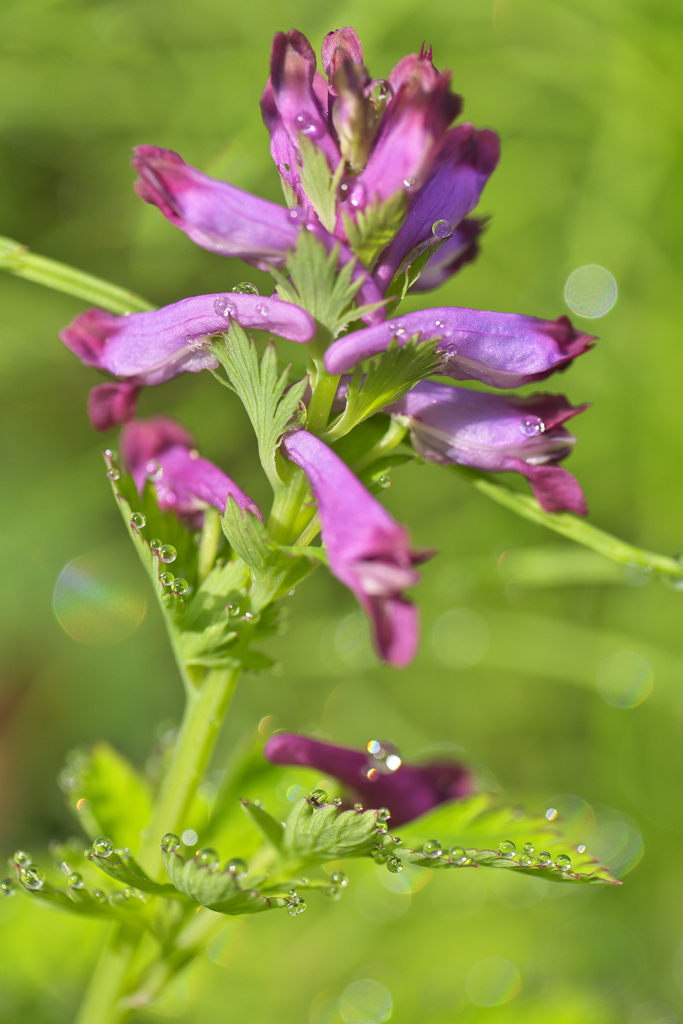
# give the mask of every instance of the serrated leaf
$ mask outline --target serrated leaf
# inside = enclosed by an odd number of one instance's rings
[[[170,898],[178,898],[179,894],[173,885],[156,883],[146,875],[144,871],[134,859],[128,850],[121,850],[115,850],[107,856],[102,856],[91,850],[87,855],[87,859],[104,873],[127,886],[133,887],[148,894]]]
[[[101,835],[111,836],[116,843],[136,845],[151,816],[152,800],[148,783],[125,758],[107,743],[101,742],[94,745],[89,752],[81,756],[73,767],[66,770],[71,774],[69,787],[70,803],[79,813],[79,820],[91,838]]]
[[[377,199],[363,209],[355,211],[353,216],[344,210],[343,218],[349,246],[366,268],[372,269],[378,256],[394,237],[402,224],[407,206],[407,196],[402,190],[383,202]]]
[[[321,222],[328,232],[334,232],[336,217],[337,189],[344,169],[344,162],[341,161],[334,175],[330,171],[326,156],[321,149],[303,134],[299,132],[299,151],[301,158],[300,178],[306,195],[316,211]]]
[[[278,373],[276,348],[268,343],[260,360],[255,345],[246,332],[233,319],[227,338],[214,341],[211,348],[228,375],[230,383],[244,405],[256,435],[261,463],[274,489],[281,487],[283,483],[277,471],[275,456],[279,440],[298,410],[307,383],[306,378],[288,387],[288,370]]]
[[[333,802],[320,805],[307,798],[303,798],[294,805],[285,825],[283,849],[292,857],[310,858],[324,861],[347,857],[365,856],[375,849],[383,833],[378,826],[378,810],[359,812],[352,810],[341,811]]]
[[[16,871],[21,889],[30,897],[59,908],[68,912],[87,917],[103,917],[137,925],[145,926],[146,921],[137,921],[129,916],[129,912],[142,909],[142,903],[137,898],[123,899],[120,904],[114,905],[107,899],[102,901],[85,888],[75,889],[70,888],[68,892],[57,888],[46,880],[39,888],[30,888],[21,881],[21,871]]]
[[[401,396],[420,381],[434,373],[438,369],[437,341],[420,341],[417,335],[401,346],[394,339],[384,353],[371,361],[364,374],[359,367],[354,371],[348,390],[345,411],[328,431],[325,440],[336,440]]]
[[[261,895],[255,886],[265,879],[245,877],[243,887],[234,873],[212,869],[208,866],[198,864],[194,859],[186,860],[176,852],[161,852],[165,869],[172,884],[175,888],[195,902],[216,912],[231,915],[251,914],[286,906],[286,900]]]
[[[240,803],[248,818],[254,823],[261,833],[275,849],[281,850],[284,842],[284,826],[270,815],[261,805],[241,798]]]

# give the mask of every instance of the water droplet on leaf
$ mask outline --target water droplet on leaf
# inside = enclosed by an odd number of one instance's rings
[[[441,856],[442,852],[441,844],[436,838],[425,842],[422,848],[422,852],[426,857],[435,858]]]
[[[245,281],[239,283],[232,288],[232,293],[259,295],[258,288],[250,282]],[[288,164],[286,169],[289,170]]]
[[[171,589],[175,594],[182,595],[188,591],[189,585],[186,579],[180,578],[176,578],[171,585]]]
[[[403,869],[404,865],[400,859],[396,857],[389,857],[386,862],[386,866],[388,870],[392,873],[400,873]]]
[[[171,572],[166,571],[161,573],[159,577],[159,581],[165,586],[171,586],[175,578]]]
[[[555,866],[563,871],[569,870],[571,867],[571,857],[565,854],[559,854],[555,859]]]
[[[110,856],[114,849],[114,843],[109,837],[97,837],[92,844],[92,852],[98,856],[106,858]]]
[[[14,881],[9,878],[5,878],[0,884],[0,891],[4,897],[9,897],[15,895],[17,891],[17,887]]]
[[[44,871],[37,867],[32,865],[22,869],[20,876],[20,880],[25,887],[31,890],[38,890],[43,886],[45,879]]]
[[[348,886],[348,878],[342,871],[336,871],[330,874],[330,882],[334,885],[342,888]]]
[[[213,848],[205,848],[201,849],[198,849],[195,854],[195,863],[199,866],[212,870],[218,867],[219,861],[218,853]]]
[[[532,842],[528,842],[523,844],[523,851],[529,854],[533,854],[535,850],[534,844]]]
[[[161,848],[163,852],[169,853],[177,851],[180,846],[180,839],[176,834],[168,833],[164,835],[161,841]]]
[[[164,544],[159,550],[159,559],[165,563],[172,563],[177,557],[177,551],[171,544]]]
[[[146,517],[141,513],[135,513],[131,516],[130,523],[131,527],[137,529],[141,529],[145,527],[146,523]]]
[[[377,815],[377,819],[378,823],[386,823],[389,819],[391,817],[391,813],[389,809],[385,807],[383,807],[378,810]]]
[[[149,543],[150,548],[154,553],[158,553],[162,546],[162,541],[158,538],[153,538]]]
[[[323,789],[314,789],[309,795],[310,802],[315,806],[321,806],[329,802],[328,794]]]
[[[73,872],[68,879],[68,884],[70,888],[75,889],[80,889],[84,888],[84,881],[81,875],[77,872]]]
[[[508,859],[513,857],[516,852],[516,844],[510,840],[505,840],[499,843],[498,852],[501,857]]]
[[[448,854],[449,858],[456,863],[460,863],[466,859],[464,848],[457,846],[450,848]]]
[[[246,862],[240,858],[233,858],[226,863],[226,867],[225,869],[239,881],[246,876],[248,868]]]
[[[12,860],[19,867],[28,867],[32,862],[32,858],[26,851],[19,850],[14,853]]]
[[[116,469],[113,468],[107,471],[107,477],[112,481],[118,481],[120,477],[120,472]]]
[[[552,864],[552,855],[547,851],[542,851],[538,853],[537,858],[539,865],[544,866],[548,866]]]
[[[435,237],[439,239],[448,239],[453,233],[450,223],[444,219],[440,219],[433,223],[432,228],[432,232]]]

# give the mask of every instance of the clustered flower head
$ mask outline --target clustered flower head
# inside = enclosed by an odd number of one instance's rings
[[[308,346],[310,375],[306,398],[312,410],[322,392],[333,394],[342,374],[349,374],[321,421],[302,412],[280,439],[281,485],[290,486],[293,472],[307,475],[317,515],[305,499],[289,546],[320,529],[331,572],[351,590],[370,619],[379,656],[393,665],[404,665],[414,656],[418,637],[417,612],[403,592],[418,581],[415,566],[427,556],[412,551],[406,529],[391,517],[337,450],[340,405],[380,358],[407,345],[434,347],[434,363],[415,386],[398,386],[383,410],[409,432],[415,453],[428,461],[469,466],[485,472],[514,471],[526,477],[544,510],[587,513],[579,482],[557,463],[571,452],[575,439],[562,424],[587,406],[572,407],[564,396],[541,393],[523,398],[499,393],[550,377],[589,349],[593,340],[563,316],[551,321],[528,315],[440,305],[401,315],[395,312],[401,294],[437,288],[477,256],[486,218],[472,215],[500,154],[496,132],[455,122],[463,103],[450,89],[450,74],[434,67],[431,46],[402,58],[386,79],[374,79],[365,67],[361,43],[353,29],[346,27],[327,34],[322,45],[322,73],[309,41],[298,31],[276,34],[261,108],[286,205],[259,198],[192,168],[174,151],[143,144],[135,149],[136,191],[196,244],[221,256],[236,257],[275,276],[277,291],[271,297],[237,291],[193,296],[154,311],[119,316],[100,309],[87,310],[62,332],[62,340],[82,361],[113,378],[93,389],[88,403],[92,424],[102,431],[124,422],[123,454],[139,489],[151,478],[161,505],[196,525],[209,504],[221,511],[232,497],[245,515],[261,513],[224,472],[197,455],[185,430],[165,419],[133,421],[141,391],[183,373],[217,369],[216,338],[229,347],[237,326]],[[293,289],[290,265],[303,239],[314,239],[319,261],[335,260],[338,274],[348,271],[356,289],[345,318],[330,333],[316,319],[324,303]],[[453,386],[434,376],[488,385],[495,393]]]

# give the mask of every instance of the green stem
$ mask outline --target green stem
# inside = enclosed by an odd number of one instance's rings
[[[339,376],[333,376],[327,373],[321,360],[315,359],[315,370],[312,380],[312,394],[307,415],[306,428],[312,433],[319,435],[325,431],[327,425],[339,382]]]
[[[128,969],[139,944],[139,932],[131,933],[127,925],[113,925],[112,933],[102,951],[74,1024],[120,1024],[128,1014],[128,1009],[120,1003],[120,997]]]
[[[77,297],[116,314],[152,310],[154,306],[134,293],[58,261],[33,253],[20,243],[0,235],[0,268],[21,277],[57,291]]]
[[[449,468],[469,481],[477,489],[495,501],[529,520],[552,530],[619,563],[638,566],[648,571],[653,570],[665,575],[679,578],[683,577],[683,562],[677,558],[649,551],[630,544],[592,525],[585,520],[569,513],[550,513],[543,510],[535,499],[493,481],[486,475],[465,467],[454,466]]]

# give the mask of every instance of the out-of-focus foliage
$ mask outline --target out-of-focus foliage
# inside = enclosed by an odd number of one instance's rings
[[[377,665],[351,598],[334,580],[316,573],[292,597],[290,634],[264,645],[283,669],[245,679],[212,782],[242,734],[267,715],[266,729],[319,730],[342,744],[390,737],[410,759],[426,749],[459,749],[491,771],[485,782],[536,811],[557,808],[575,836],[625,880],[623,887],[564,887],[508,871],[390,872],[376,864],[352,865],[340,904],[312,897],[303,916],[264,915],[231,923],[187,977],[136,1021],[171,1016],[189,1023],[226,1019],[321,1024],[463,1020],[502,1024],[673,1024],[683,1012],[683,927],[673,910],[681,900],[683,651],[679,648],[683,594],[611,565],[517,519],[434,466],[395,468],[386,504],[412,527],[416,544],[440,548],[416,594],[423,610],[424,641],[415,666],[399,673]],[[0,10],[0,231],[47,255],[76,264],[161,303],[250,281],[267,288],[264,276],[198,249],[132,194],[128,152],[137,142],[168,146],[199,167],[255,192],[280,199],[258,110],[272,33],[297,25],[318,45],[325,31],[351,22],[361,34],[372,73],[384,75],[401,55],[431,40],[437,65],[452,67],[468,120],[501,132],[503,157],[479,208],[492,216],[480,259],[433,296],[433,301],[554,317],[564,312],[564,283],[576,268],[598,263],[617,279],[619,298],[607,316],[576,321],[602,338],[557,384],[574,401],[591,401],[570,466],[585,486],[595,523],[653,550],[683,550],[679,382],[682,378],[680,13],[678,0],[439,0],[429,5],[399,0],[340,4],[145,0],[6,0]],[[2,408],[2,689],[0,693],[2,846],[38,852],[75,832],[54,781],[68,749],[105,739],[141,767],[157,737],[153,773],[180,705],[180,686],[144,579],[113,503],[99,452],[115,439],[96,437],[88,428],[84,398],[95,377],[56,341],[57,331],[83,306],[13,277],[2,277],[0,357]],[[0,1019],[38,1024],[69,1021],[103,927],[17,897],[0,903]],[[221,464],[257,502],[264,497],[247,416],[209,376],[186,376],[142,395],[142,414],[164,411],[188,422],[205,456]],[[62,570],[77,558],[83,587]]]

